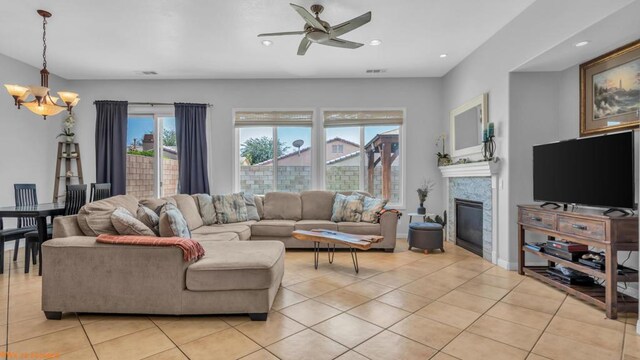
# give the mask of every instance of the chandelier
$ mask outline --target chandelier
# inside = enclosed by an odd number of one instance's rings
[[[59,97],[51,96],[48,86],[49,71],[47,69],[46,49],[47,51],[46,36],[46,31],[47,19],[53,15],[49,12],[44,10],[37,10],[37,12],[43,19],[43,67],[40,73],[40,86],[35,85],[25,86],[10,84],[4,85],[11,96],[14,98],[15,105],[19,110],[23,105],[32,112],[43,117],[46,121],[47,116],[55,115],[66,109],[70,114],[74,106],[76,106],[80,99],[76,93],[65,91],[61,91],[57,93]],[[61,100],[63,104],[59,104],[57,100]]]

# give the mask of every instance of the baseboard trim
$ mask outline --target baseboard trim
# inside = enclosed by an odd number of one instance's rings
[[[640,318],[638,321],[637,319],[636,329],[636,333],[640,334]]]
[[[498,259],[497,264],[499,266],[507,270],[513,271],[511,270],[517,270],[517,263],[512,262],[508,262],[507,260],[502,259]]]

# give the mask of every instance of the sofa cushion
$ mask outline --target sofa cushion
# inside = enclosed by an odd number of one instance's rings
[[[237,223],[231,224],[220,224],[208,226],[204,226],[194,230],[191,234],[216,234],[228,232],[237,234],[241,240],[248,240],[251,236],[251,230],[250,226],[256,221],[248,221],[246,222]]]
[[[251,236],[260,236],[275,237],[290,237],[294,229],[296,222],[292,220],[263,220],[256,223],[251,226]]]
[[[235,194],[217,195],[212,195],[214,206],[216,211],[217,223],[221,224],[242,222],[248,220],[247,209],[244,198],[243,193],[233,193]]]
[[[186,286],[188,290],[196,291],[236,290],[257,289],[268,289],[282,276],[285,250],[283,244],[278,241],[264,241],[252,243],[251,242],[209,242],[204,245],[206,252],[205,256],[188,267],[186,277]]]
[[[302,204],[300,194],[284,192],[270,192],[265,195],[264,202],[264,219],[269,220],[292,220],[297,221],[302,219]]]
[[[387,204],[388,200],[369,197],[365,196],[363,204],[363,209],[361,222],[366,222],[373,223],[377,222],[378,218],[377,214],[383,209],[386,204]]]
[[[264,218],[264,195],[254,195],[254,198],[259,218],[262,219]]]
[[[381,235],[381,227],[379,223],[352,222],[338,222],[338,231],[351,234],[362,235]]]
[[[156,212],[149,208],[141,204],[139,204],[136,214],[136,218],[144,224],[154,232],[159,237],[159,216]]]
[[[191,195],[182,194],[178,194],[171,197],[175,200],[177,207],[178,208],[186,220],[190,230],[192,230],[202,226],[203,225],[203,221],[199,212],[198,206],[195,200]]]
[[[214,206],[212,196],[208,194],[195,194],[193,196],[198,206],[199,212],[203,222],[203,225],[211,225],[217,223],[216,211]]]
[[[257,208],[255,197],[255,195],[247,193],[243,194],[245,200],[245,204],[247,209],[247,220],[259,221],[260,217]]]
[[[143,199],[139,201],[139,203],[149,208],[159,214],[160,211],[162,206],[164,206],[167,202],[172,203],[172,204],[177,206],[176,202],[173,198],[169,197],[159,198],[153,198]]]
[[[149,227],[132,215],[129,211],[122,207],[118,207],[111,213],[111,220],[112,224],[116,230],[120,235],[132,235],[153,236],[157,236]]]
[[[302,220],[331,220],[334,200],[336,192],[330,191],[305,191],[300,194],[302,205]]]
[[[138,205],[138,199],[131,195],[118,195],[106,199],[89,203],[83,206],[78,213],[78,224],[85,236],[96,236],[100,234],[109,234],[116,235],[118,234],[111,221],[111,213],[118,207],[123,207],[131,213],[136,213]]]
[[[159,227],[160,236],[165,237],[172,237],[191,238],[191,234],[186,219],[176,206],[170,203],[166,203],[161,209]]]
[[[196,240],[202,244],[206,254],[207,248],[207,243],[210,242],[238,241],[240,240],[238,234],[230,232],[224,232],[222,233],[192,233],[192,239]]]
[[[354,193],[351,195],[347,196],[340,194],[336,194],[333,206],[333,210],[331,220],[335,222],[342,222],[346,221],[351,222],[357,222],[361,221],[362,216],[364,195]]]
[[[295,223],[294,230],[305,230],[309,231],[315,229],[323,229],[328,230],[337,231],[338,229],[337,223],[331,221],[323,220],[302,220]]]

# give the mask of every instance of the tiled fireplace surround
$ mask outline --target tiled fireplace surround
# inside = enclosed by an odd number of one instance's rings
[[[481,202],[483,207],[483,258],[495,264],[497,260],[497,176],[499,163],[488,162],[473,163],[444,166],[439,168],[447,182],[445,188],[446,193],[448,221],[447,230],[447,240],[455,244],[456,236],[455,199]]]

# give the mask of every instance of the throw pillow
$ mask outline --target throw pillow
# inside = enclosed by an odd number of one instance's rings
[[[241,222],[248,220],[247,208],[243,194],[244,193],[234,193],[236,194],[218,195],[214,195],[212,196],[217,218],[217,222],[223,224]]]
[[[361,222],[365,222],[374,223],[377,221],[377,215],[384,207],[387,204],[388,200],[369,197],[365,196],[363,204],[363,209]]]
[[[213,202],[212,196],[208,194],[195,194],[194,197],[198,205],[200,214],[202,218],[204,225],[212,225],[217,223],[216,212]]]
[[[362,218],[364,195],[356,193],[348,196],[340,194],[336,194],[334,201],[331,221],[336,222],[360,222]]]
[[[136,218],[139,220],[154,232],[159,237],[159,216],[156,212],[145,206],[139,203],[138,209],[136,213]]]
[[[128,210],[122,207],[118,207],[111,213],[111,220],[112,224],[116,230],[120,235],[134,235],[153,236],[157,235],[147,226],[139,220],[134,217]]]
[[[160,221],[159,225],[160,235],[163,237],[170,237],[191,238],[191,234],[186,220],[183,215],[176,206],[170,203],[166,203],[162,208],[160,212]]]
[[[247,220],[251,220],[260,221],[260,217],[258,213],[257,204],[256,206],[255,196],[252,194],[244,193],[244,197],[245,203],[247,210]]]

